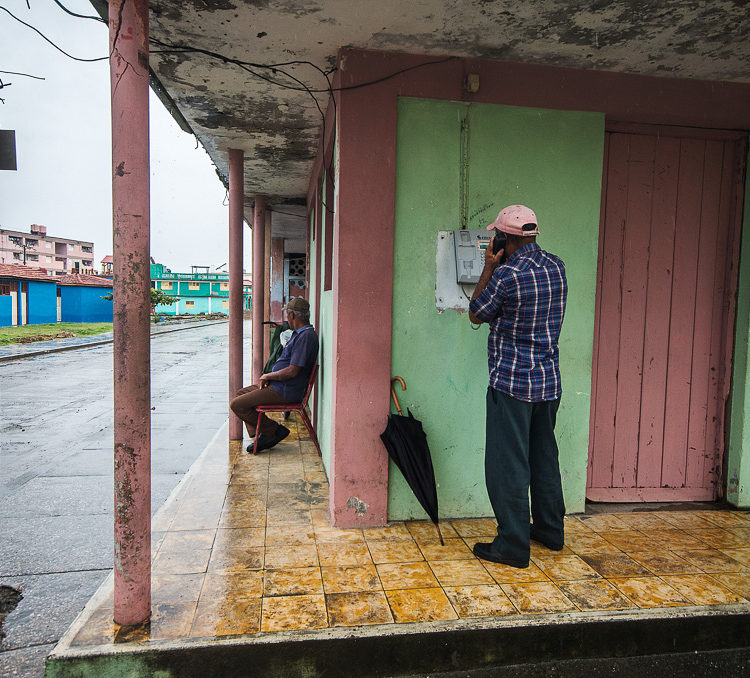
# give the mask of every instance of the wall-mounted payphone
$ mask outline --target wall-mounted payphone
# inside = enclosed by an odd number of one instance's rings
[[[455,257],[456,273],[456,281],[460,284],[476,284],[479,280],[484,264],[485,252],[494,233],[483,229],[465,229],[452,231]]]

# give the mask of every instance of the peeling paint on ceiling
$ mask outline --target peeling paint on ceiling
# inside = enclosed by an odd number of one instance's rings
[[[276,71],[260,67],[242,68],[205,54],[176,52],[152,46],[151,67],[211,156],[221,176],[227,177],[227,148],[244,148],[246,194],[265,193],[275,205],[300,204],[304,197],[320,133],[327,83],[322,71],[331,68],[340,47],[448,55],[674,77],[750,83],[749,13],[746,0],[575,0],[568,2],[557,0],[323,0],[312,2],[288,0],[152,0],[150,7],[150,36],[163,43],[197,48],[255,64],[279,64]],[[318,93],[287,89],[273,83],[284,79],[282,70]]]

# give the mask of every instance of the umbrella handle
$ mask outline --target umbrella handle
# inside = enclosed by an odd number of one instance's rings
[[[405,381],[402,377],[398,376],[394,376],[391,380],[391,396],[394,402],[399,415],[402,416],[402,410],[398,399],[395,390],[394,385],[397,381],[400,385],[402,391],[406,389]]]

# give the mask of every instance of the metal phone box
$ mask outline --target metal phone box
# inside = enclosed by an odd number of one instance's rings
[[[485,252],[493,234],[485,229],[465,229],[453,231],[454,246],[456,267],[456,283],[477,284],[484,266]]]

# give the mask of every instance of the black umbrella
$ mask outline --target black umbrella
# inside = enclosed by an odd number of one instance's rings
[[[399,415],[389,414],[386,428],[380,436],[391,458],[400,470],[420,503],[436,526],[441,544],[445,545],[438,523],[438,502],[434,472],[430,452],[421,422],[414,417],[407,408],[408,416],[403,415],[393,384],[399,382],[403,391],[406,387],[403,378],[396,376],[391,381],[391,394]]]

